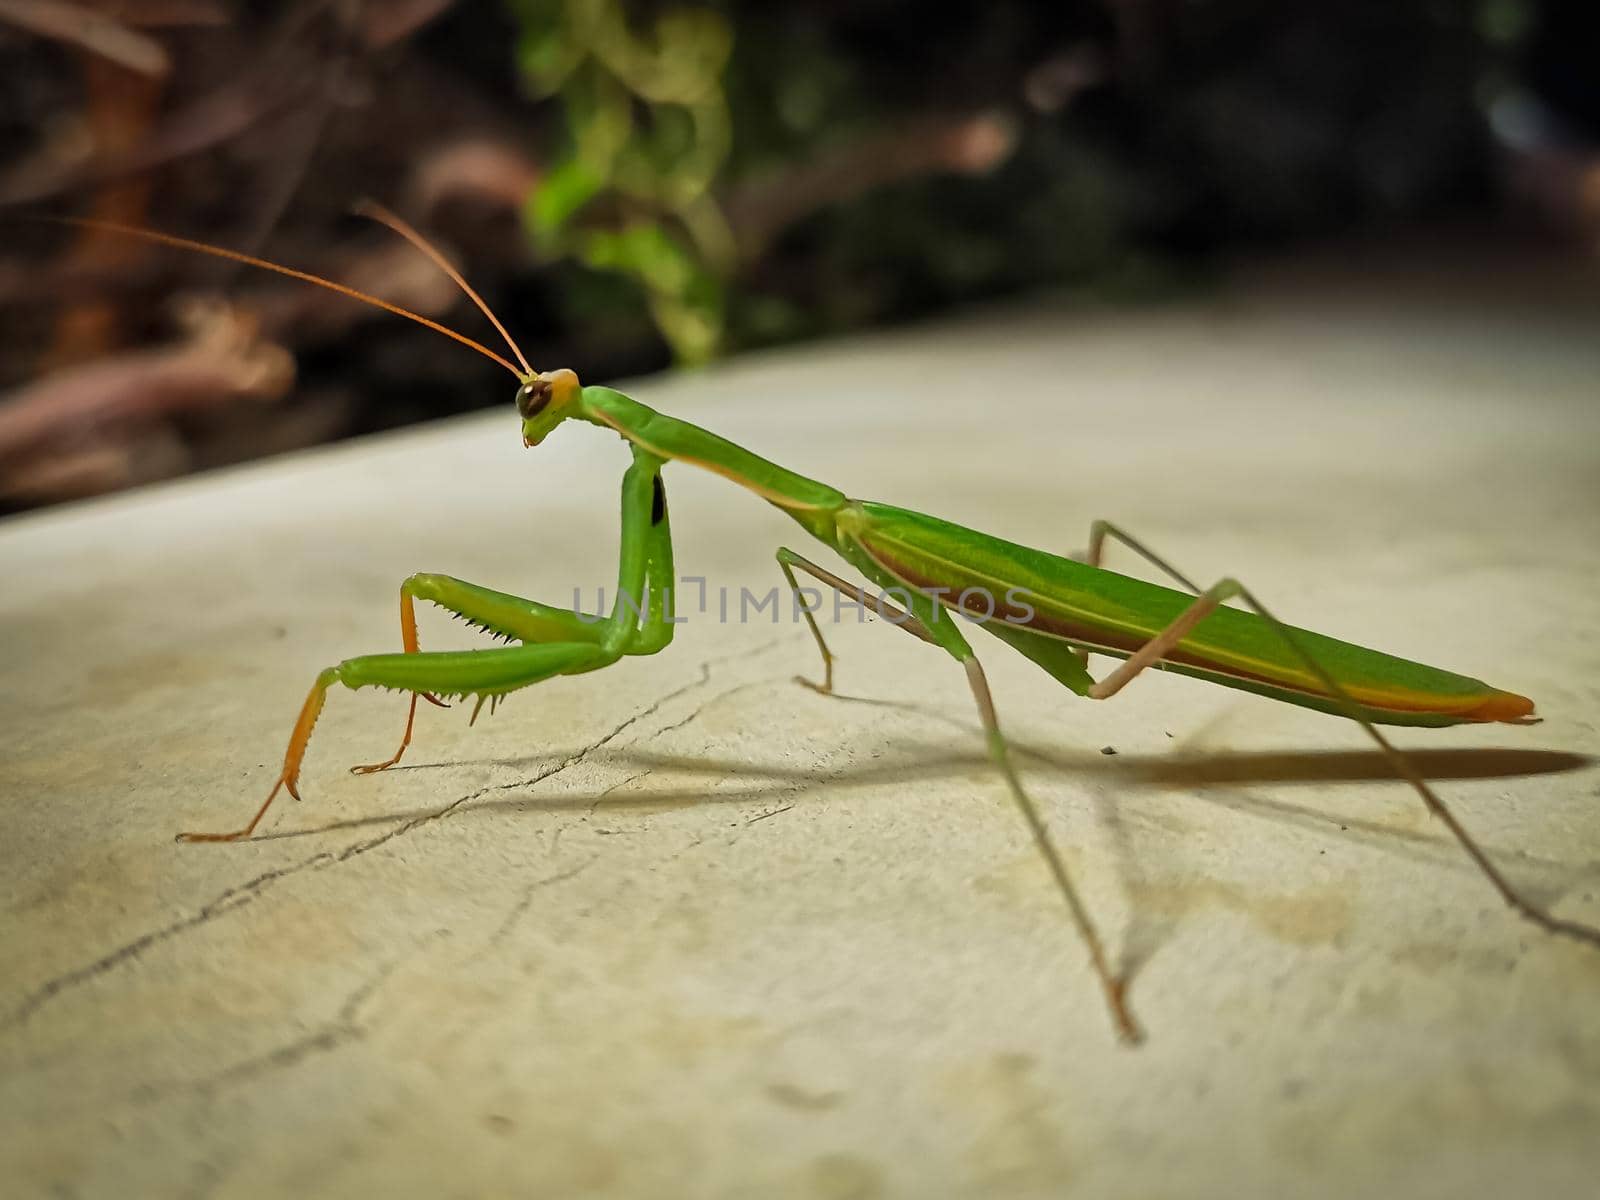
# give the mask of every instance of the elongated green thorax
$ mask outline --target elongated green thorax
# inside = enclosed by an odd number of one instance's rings
[[[722,476],[786,511],[816,537],[834,546],[835,542],[832,515],[847,503],[847,497],[837,489],[788,470],[698,426],[658,412],[614,390],[602,387],[583,387],[576,416],[615,431],[631,443],[665,460],[687,462]]]

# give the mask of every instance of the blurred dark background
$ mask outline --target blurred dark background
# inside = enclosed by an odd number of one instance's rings
[[[286,279],[102,233],[35,222],[30,214],[80,215],[152,227],[256,253],[375,292],[493,343],[493,333],[420,254],[348,210],[364,196],[385,201],[441,245],[510,324],[537,367],[572,366],[589,383],[889,322],[1031,289],[1071,289],[1096,302],[1145,303],[1212,285],[1235,261],[1353,238],[1426,238],[1517,253],[1595,256],[1600,236],[1600,8],[1590,0],[1006,0],[943,6],[894,0],[680,3],[675,0],[245,1],[241,0],[0,0],[0,509],[14,511],[470,409],[510,403],[512,383],[496,366],[419,328]]]

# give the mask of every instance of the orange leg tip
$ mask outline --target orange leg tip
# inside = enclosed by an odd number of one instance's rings
[[[448,709],[451,705],[441,700],[432,694],[428,693],[418,693],[426,701],[438,707]]]
[[[1145,1041],[1145,1034],[1131,1014],[1126,1005],[1126,979],[1116,979],[1109,985],[1108,996],[1120,1040],[1129,1047],[1136,1047]]]

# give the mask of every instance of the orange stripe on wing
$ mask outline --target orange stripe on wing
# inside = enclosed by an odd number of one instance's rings
[[[1432,714],[1455,717],[1464,721],[1530,723],[1535,705],[1529,697],[1493,689],[1478,695],[1444,695],[1404,689],[1379,689],[1345,686],[1350,699],[1365,708],[1399,713]],[[990,611],[941,598],[941,603],[968,611],[984,619],[992,619],[1081,646],[1129,655],[1144,645],[1149,638],[1074,623],[1058,616],[1042,614],[1035,605],[1031,619],[997,606]],[[1300,678],[1249,669],[1215,659],[1181,645],[1161,660],[1241,681],[1255,683],[1324,700],[1338,699],[1326,690]],[[939,586],[928,580],[919,580],[917,574],[858,538],[857,543],[884,569],[916,590],[930,591]]]

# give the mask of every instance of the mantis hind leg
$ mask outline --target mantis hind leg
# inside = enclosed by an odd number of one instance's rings
[[[1072,556],[1089,566],[1099,568],[1103,563],[1105,543],[1108,537],[1115,538],[1134,550],[1191,594],[1198,596],[1202,594],[1203,589],[1197,584],[1162,558],[1154,554],[1109,521],[1095,518],[1091,523],[1087,546],[1081,555]],[[1088,649],[1079,649],[1073,652],[1081,664],[1087,665],[1089,654]]]
[[[1398,776],[1412,786],[1431,814],[1442,822],[1460,846],[1509,907],[1542,929],[1600,946],[1600,929],[1557,917],[1527,898],[1504,876],[1445,802],[1438,796],[1406,754],[1393,744],[1368,718],[1330,671],[1242,583],[1227,577],[1205,591],[1132,536],[1107,521],[1095,521],[1086,562],[1098,566],[1106,537],[1116,539],[1196,594],[1196,600],[1165,629],[1086,693],[1092,699],[1110,699],[1144,670],[1160,661],[1196,624],[1227,599],[1236,597],[1268,623],[1292,652],[1339,703],[1345,715],[1362,727]]]
[[[798,600],[802,593],[792,571],[796,567],[864,606],[871,603],[889,622],[925,642],[946,650],[963,666],[984,728],[988,753],[1003,776],[1010,792],[1087,948],[1119,1035],[1132,1045],[1144,1037],[1126,1004],[1126,981],[1114,973],[1095,926],[1066,869],[1066,865],[1035,803],[1026,791],[1014,767],[982,666],[952,619],[925,594],[908,589],[889,576],[878,576],[879,585],[903,592],[909,612],[868,596],[866,590],[841,578],[784,547],[778,551],[778,560]],[[825,676],[822,686],[801,678],[800,682],[824,694],[831,692],[833,655],[828,651],[810,607],[799,605],[824,658]],[[873,576],[867,561],[855,564]]]

